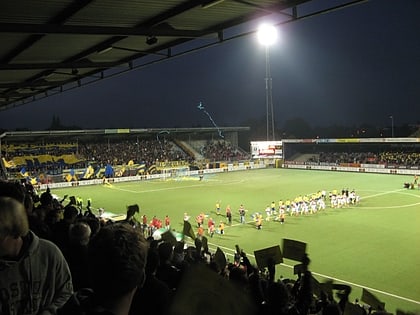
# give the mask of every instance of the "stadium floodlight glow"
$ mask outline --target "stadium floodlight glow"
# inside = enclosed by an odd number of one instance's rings
[[[265,46],[266,58],[266,62],[265,66],[266,74],[265,80],[266,90],[266,140],[269,141],[270,139],[270,132],[271,134],[271,140],[275,142],[275,133],[274,114],[272,94],[272,82],[270,66],[269,57],[269,46],[274,44],[277,39],[277,29],[272,25],[266,24],[262,24],[258,29],[257,36],[260,43]],[[270,121],[271,123],[271,129],[270,126]]]
[[[259,42],[263,45],[266,46],[270,46],[274,44],[276,42],[277,38],[277,30],[273,25],[267,24],[263,24],[259,26],[257,34]]]

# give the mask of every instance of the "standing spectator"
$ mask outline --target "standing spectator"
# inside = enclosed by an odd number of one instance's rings
[[[51,240],[52,236],[51,226],[47,224],[47,219],[51,214],[54,210],[53,198],[48,188],[43,194],[42,192],[40,199],[40,203],[37,207],[33,209],[29,222],[31,231],[41,238]]]
[[[69,232],[70,226],[74,223],[77,218],[79,211],[74,205],[67,205],[64,210],[64,215],[63,220],[56,223],[52,226],[52,241],[62,250],[66,248],[69,244]]]
[[[175,267],[172,262],[173,256],[173,248],[170,242],[163,242],[159,244],[158,248],[159,264],[156,270],[156,278],[157,278],[167,284],[168,287],[172,290],[176,289],[181,279],[181,273],[179,269]]]
[[[158,279],[155,275],[159,262],[159,257],[156,249],[153,248],[148,250],[146,268],[145,266],[146,279],[143,287],[138,289],[134,295],[130,310],[130,315],[167,315],[171,304],[172,294],[172,290],[162,281]],[[183,258],[180,262],[183,262]]]
[[[63,253],[69,266],[72,276],[73,286],[75,291],[80,289],[89,287],[88,256],[88,244],[90,239],[91,233],[91,228],[87,223],[83,222],[76,222],[70,226],[68,233],[69,233],[69,244],[64,248]]]
[[[147,245],[139,229],[135,229],[126,223],[112,223],[102,227],[99,231],[91,240],[88,247],[88,267],[90,276],[91,290],[81,290],[74,296],[68,302],[58,313],[68,315],[88,314],[125,315],[129,314],[129,310],[134,296],[137,289],[141,288],[145,280],[145,270],[147,251]]]
[[[54,314],[59,307],[63,306],[73,293],[71,276],[69,268],[60,250],[51,242],[37,237],[29,228],[27,215],[22,203],[10,197],[0,197],[0,289],[2,293],[0,297],[0,313],[13,315],[22,314]]]
[[[140,209],[138,205],[136,204],[132,205],[127,206],[127,212],[125,220],[127,222],[132,226],[134,227],[138,227],[140,226],[140,222],[135,218],[135,214],[140,212]]]

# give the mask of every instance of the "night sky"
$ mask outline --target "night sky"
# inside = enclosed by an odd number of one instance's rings
[[[273,98],[276,126],[280,127],[288,120],[301,117],[313,126],[373,124],[380,127],[389,126],[391,114],[395,125],[420,123],[420,0],[371,0],[344,9],[278,26],[280,39],[270,49],[271,76],[273,81]],[[35,102],[12,109],[0,112],[0,128],[12,130],[19,128],[42,130],[48,128],[54,115],[59,117],[63,125],[87,128],[155,128],[214,126],[210,118],[196,106],[201,102],[217,126],[244,126],[249,119],[265,119],[265,50],[253,34],[184,56],[172,59]],[[312,1],[302,6],[303,13],[312,11],[324,1]],[[256,21],[240,27],[249,30],[256,30],[260,22]],[[273,15],[264,20],[277,22],[282,20],[281,15]],[[327,1],[332,4],[341,1]]]

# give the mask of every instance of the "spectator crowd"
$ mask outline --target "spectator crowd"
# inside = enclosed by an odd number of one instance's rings
[[[183,161],[192,164],[194,163],[194,157],[189,153],[179,147],[173,140],[159,139],[154,139],[118,140],[97,142],[99,141],[56,144],[38,145],[2,146],[2,155],[6,161],[11,161],[16,157],[20,157],[26,159],[26,165],[17,165],[16,170],[18,173],[23,167],[34,176],[42,173],[49,174],[56,174],[66,169],[83,169],[91,165],[102,168],[107,165],[116,166],[126,165],[130,163],[139,164],[143,164],[147,169],[158,163],[165,162]],[[240,160],[246,158],[246,153],[226,141],[209,141],[201,150],[204,158],[210,161],[231,161]],[[71,154],[77,157],[73,164],[69,164],[59,157],[65,154]],[[48,155],[52,157],[48,162],[39,161],[38,157],[42,155]]]
[[[231,161],[242,160],[247,158],[247,154],[243,152],[238,148],[235,147],[230,143],[224,140],[218,140],[216,141],[211,141],[207,142],[205,146],[201,150],[201,152],[205,158],[211,161]]]
[[[395,152],[385,151],[380,153],[366,152],[321,152],[311,157],[307,162],[314,163],[323,163],[339,165],[340,164],[379,164],[387,166],[403,166],[407,167],[420,166],[420,152]]]
[[[351,286],[332,283],[329,290],[315,285],[310,269],[310,260],[307,254],[302,256],[295,280],[276,278],[274,261],[267,259],[265,268],[259,268],[251,263],[245,251],[238,247],[233,261],[229,262],[221,251],[210,252],[203,237],[194,238],[194,245],[183,241],[156,240],[151,237],[145,239],[139,228],[140,224],[135,217],[139,210],[138,206],[128,206],[126,218],[116,223],[94,214],[89,203],[83,208],[76,198],[64,196],[63,200],[56,200],[49,189],[36,199],[31,186],[20,183],[1,181],[0,189],[0,313],[5,315],[30,314],[101,314],[105,315],[164,314],[174,315],[195,314],[287,315],[310,314],[387,314],[380,305],[367,305],[349,301]]]

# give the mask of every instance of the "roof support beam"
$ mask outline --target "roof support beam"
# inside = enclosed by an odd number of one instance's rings
[[[64,63],[30,63],[8,64],[0,64],[0,70],[27,70],[44,69],[42,70],[48,69],[52,70],[57,69],[85,69],[90,68],[94,69],[99,68],[111,68],[119,65],[122,62],[92,62],[81,60],[80,61]]]
[[[202,31],[190,30],[181,30],[175,29],[169,26],[165,27],[113,27],[68,25],[46,24],[33,24],[11,23],[0,23],[0,32],[7,33],[23,33],[40,35],[55,34],[69,34],[92,35],[126,36],[157,36],[174,37],[197,38],[202,37],[209,34]]]

